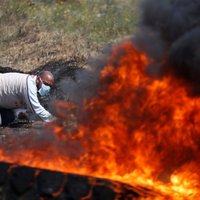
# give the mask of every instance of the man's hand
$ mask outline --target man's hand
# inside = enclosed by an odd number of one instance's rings
[[[52,122],[58,119],[56,118],[58,117],[56,117],[52,115],[51,115],[48,120],[47,122]]]

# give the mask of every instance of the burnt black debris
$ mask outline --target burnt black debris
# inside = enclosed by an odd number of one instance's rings
[[[17,166],[9,164],[4,162],[0,162],[0,167],[1,171],[0,176],[0,199],[9,200],[39,200],[43,199],[48,200],[77,200],[84,199],[103,200],[101,199],[107,200],[122,199],[120,200],[129,199],[139,199],[142,197],[154,197],[150,191],[143,189],[135,187],[130,186],[119,182],[114,182],[109,180],[92,177],[78,175],[72,174],[68,174],[59,172],[27,167],[23,166]]]
[[[154,61],[149,67],[148,71],[151,75],[162,76],[169,73],[172,73],[179,78],[183,79],[187,83],[191,84],[195,87],[199,87],[200,81],[200,33],[200,1],[196,0],[168,0],[164,1],[156,0],[143,0],[141,4],[141,17],[140,26],[134,40],[138,47],[146,52]],[[196,90],[196,95],[200,94],[199,90]]]
[[[4,73],[13,72],[23,73],[23,71],[17,70],[10,67],[4,67],[6,66],[2,67],[4,66],[0,66],[0,73]]]

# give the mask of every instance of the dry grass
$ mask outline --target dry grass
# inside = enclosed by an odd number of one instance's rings
[[[116,42],[120,38],[132,34],[133,27],[137,22],[137,0],[126,0],[124,1],[116,0],[111,1],[116,3],[111,6],[104,6],[103,2],[109,2],[107,1],[97,1],[93,2],[90,0],[75,1],[78,3],[70,3],[68,2],[57,4],[40,3],[45,1],[39,0],[35,1],[25,0],[18,1],[10,0],[0,0],[1,5],[0,10],[0,66],[10,67],[24,71],[29,71],[34,69],[51,61],[77,59],[82,65],[86,61],[88,57],[93,56],[99,53],[105,44]],[[35,2],[32,6],[29,2]],[[74,14],[76,10],[76,16]]]
[[[9,43],[9,46],[5,46],[1,48],[0,55],[0,65],[3,66],[10,67],[24,71],[29,71],[47,63],[47,62],[59,60],[67,60],[74,59],[79,61],[83,64],[91,56],[93,56],[98,53],[99,50],[98,45],[91,44],[82,37],[68,36],[60,32],[39,31],[33,27],[33,29],[28,32],[27,31],[25,36],[18,38]]]

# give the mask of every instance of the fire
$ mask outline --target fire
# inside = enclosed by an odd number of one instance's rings
[[[154,79],[148,76],[145,71],[150,60],[145,54],[138,51],[130,41],[126,41],[121,44],[114,46],[112,54],[109,59],[108,63],[101,72],[100,80],[101,88],[97,95],[90,100],[85,100],[81,108],[64,102],[57,102],[57,108],[59,112],[60,119],[56,123],[52,123],[43,134],[34,133],[30,136],[26,136],[17,140],[20,144],[13,143],[6,147],[2,146],[0,150],[1,160],[14,163],[59,171],[88,175],[116,180],[136,186],[146,187],[159,192],[163,197],[155,197],[155,199],[200,199],[200,179],[199,175],[200,159],[200,151],[199,147],[200,141],[200,103],[199,98],[188,97],[184,84],[174,77],[169,75],[158,79]],[[72,129],[69,128],[69,121],[77,121]]]

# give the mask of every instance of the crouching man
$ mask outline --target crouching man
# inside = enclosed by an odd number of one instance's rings
[[[45,109],[40,103],[38,98],[38,94],[44,96],[48,94],[50,90],[54,83],[54,79],[53,74],[49,71],[43,71],[38,75],[32,75],[20,73],[0,73],[0,126],[6,126],[15,121],[17,116],[15,110],[20,109],[26,109],[26,113],[18,113],[20,117],[28,117],[28,120],[32,121],[37,120],[41,120],[47,122],[51,122],[56,118],[52,114]]]

